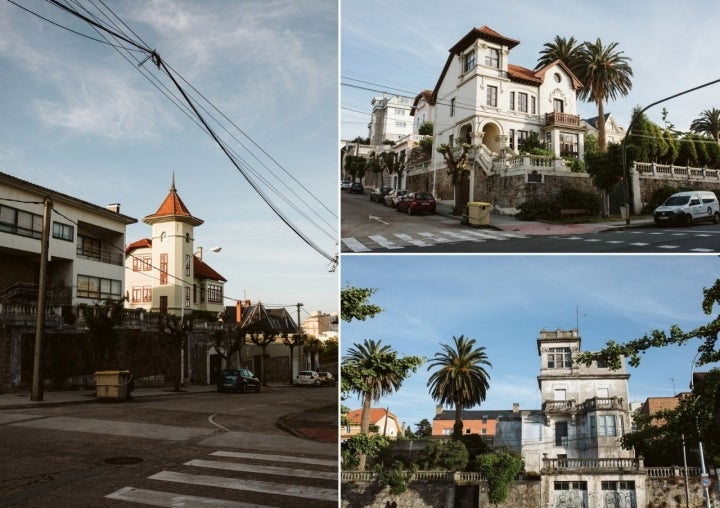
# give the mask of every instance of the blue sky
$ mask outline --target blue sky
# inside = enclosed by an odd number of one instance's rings
[[[462,335],[476,339],[478,346],[485,346],[490,363],[490,389],[486,400],[480,407],[490,409],[511,409],[515,401],[524,409],[539,409],[541,404],[537,382],[540,367],[536,341],[541,330],[570,329],[579,327],[583,350],[598,350],[609,340],[624,342],[638,338],[655,329],[668,330],[674,323],[688,330],[711,321],[701,310],[702,289],[711,286],[720,275],[720,259],[716,256],[595,256],[575,255],[435,256],[345,255],[342,260],[341,285],[378,289],[370,300],[385,310],[373,319],[341,324],[342,352],[366,339],[380,340],[403,355],[433,356],[443,343],[452,343],[452,337]],[[638,368],[628,368],[630,400],[641,402],[650,396],[670,396],[687,389],[698,342],[681,347],[670,347],[647,352]],[[426,387],[429,374],[425,365],[404,382],[399,392],[382,400],[376,407],[388,407],[404,422],[412,426],[424,418],[433,420],[435,405]],[[352,408],[360,407],[359,401],[353,397],[343,403]]]
[[[582,2],[566,0],[495,2],[468,0],[455,0],[450,3],[425,0],[390,2],[370,0],[363,2],[343,1],[341,9],[341,138],[348,139],[366,135],[372,97],[396,89],[407,91],[412,98],[423,89],[433,89],[448,56],[448,50],[474,27],[486,25],[507,37],[521,41],[510,53],[510,63],[533,69],[544,43],[553,41],[556,35],[581,41],[594,41],[599,37],[605,45],[614,42],[628,56],[634,73],[632,90],[628,96],[606,105],[605,111],[612,113],[621,126],[627,128],[634,106],[644,107],[654,102],[720,78],[720,73],[713,64],[720,41],[720,10],[713,0],[630,2],[623,0],[610,0],[603,2]],[[668,120],[681,130],[688,130],[691,122],[704,110],[719,107],[720,83],[656,106],[646,112],[649,118],[662,125],[661,113],[663,106],[669,111]],[[582,118],[598,116],[596,107],[591,103],[579,103]],[[349,87],[346,83],[376,90],[370,91]]]
[[[128,243],[150,235],[150,227],[140,220],[155,211],[168,193],[174,172],[177,191],[193,215],[206,221],[196,229],[195,247],[223,246],[220,254],[206,252],[204,260],[228,279],[226,296],[277,305],[303,304],[304,317],[313,310],[337,311],[337,274],[329,272],[331,263],[292,232],[256,194],[208,136],[137,70],[137,62],[129,63],[112,48],[53,26],[8,2],[0,2],[0,171],[100,205],[121,202],[121,212],[140,221],[127,229]],[[338,14],[337,1],[247,0],[242,2],[171,0],[131,0],[109,4],[120,18],[164,60],[285,169],[280,171],[246,138],[234,130],[239,143],[222,134],[243,160],[297,205],[300,211],[294,210],[274,194],[269,195],[295,225],[328,255],[337,251]],[[20,1],[23,6],[86,35],[100,38],[93,29],[45,1]],[[142,66],[163,84],[173,86],[150,61]],[[309,215],[321,228],[316,227],[302,215]]]

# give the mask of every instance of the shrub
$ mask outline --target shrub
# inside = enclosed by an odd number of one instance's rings
[[[431,441],[426,447],[421,456],[421,463],[423,468],[429,470],[442,470],[461,471],[465,469],[468,463],[469,457],[468,450],[462,442],[458,441]]]
[[[477,457],[478,470],[482,473],[487,482],[488,488],[488,496],[490,503],[497,504],[504,502],[508,495],[508,489],[523,467],[522,459],[516,455],[506,452],[481,455]]]

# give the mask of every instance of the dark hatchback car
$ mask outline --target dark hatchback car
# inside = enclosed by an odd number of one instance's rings
[[[351,186],[347,189],[347,193],[352,194],[363,194],[364,192],[364,188],[362,184],[358,182],[356,182],[351,184]]]
[[[218,374],[217,387],[218,392],[231,391],[243,393],[249,391],[260,392],[260,382],[249,369],[224,369]]]
[[[392,187],[380,187],[372,190],[370,194],[370,200],[379,203],[384,202],[384,198],[389,192],[393,190]]]
[[[422,192],[408,194],[401,200],[397,203],[396,210],[399,212],[406,212],[410,215],[418,213],[428,213],[432,214],[436,213],[436,201],[431,193]]]

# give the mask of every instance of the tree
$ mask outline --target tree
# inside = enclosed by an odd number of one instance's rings
[[[370,409],[373,402],[379,402],[382,397],[398,390],[401,386],[403,381],[424,362],[423,358],[415,356],[399,357],[397,352],[388,345],[382,345],[381,341],[367,339],[361,344],[354,344],[348,351],[342,362],[341,373],[342,389],[357,395],[362,400],[361,434],[368,434],[370,425]],[[359,469],[364,470],[365,464],[365,454],[360,459]]]
[[[391,151],[380,152],[379,159],[380,166],[388,171],[388,174],[397,174],[398,182],[400,182],[406,166],[406,156],[404,151],[398,154],[397,152]]]
[[[559,59],[578,77],[581,69],[581,65],[583,45],[577,42],[573,36],[568,39],[556,35],[553,42],[544,44],[539,57],[535,70],[537,70],[550,64]]]
[[[510,453],[504,452],[502,453],[494,453],[482,455],[477,457],[478,470],[483,474],[488,486],[488,497],[490,502],[497,505],[505,501],[507,497],[509,487],[523,468],[523,464],[522,459]]]
[[[432,425],[428,419],[422,419],[419,423],[415,424],[416,430],[413,435],[418,438],[428,438],[432,436]]]
[[[430,470],[461,471],[465,470],[469,460],[469,454],[467,449],[463,443],[459,441],[430,441],[421,454],[421,463],[424,470]]]
[[[616,187],[623,177],[623,166],[621,145],[616,144],[612,144],[606,152],[600,152],[586,153],[585,157],[586,171],[591,177],[593,185],[602,191],[603,195],[603,204],[602,208],[604,217],[609,214],[609,196],[611,191]]]
[[[376,289],[350,287],[346,287],[341,290],[341,319],[347,322],[351,322],[354,318],[363,322],[368,317],[372,318],[383,310],[378,305],[371,304],[367,301],[376,291]]]
[[[460,208],[466,204],[458,201],[461,195],[461,191],[464,177],[466,177],[465,172],[469,163],[471,150],[475,148],[472,144],[464,143],[460,145],[461,151],[458,157],[455,157],[454,148],[447,144],[441,144],[436,151],[443,155],[447,167],[447,171],[452,183],[455,188],[455,204],[454,213],[458,215],[461,211]]]
[[[606,143],[604,103],[609,99],[615,100],[619,95],[626,96],[632,88],[631,78],[634,74],[628,63],[630,58],[623,55],[624,52],[617,50],[618,43],[610,43],[605,47],[599,37],[595,43],[585,42],[582,48],[577,76],[585,86],[578,91],[578,99],[591,101],[596,104],[598,112],[598,144],[601,151],[606,151]]]
[[[175,368],[174,379],[174,391],[180,391],[183,352],[186,344],[187,336],[192,327],[190,319],[183,319],[179,316],[165,313],[159,315],[158,326],[161,333],[170,343],[176,353],[176,357],[173,363]]]
[[[264,362],[268,345],[274,341],[276,335],[275,331],[269,324],[261,322],[251,322],[242,328],[242,332],[246,334],[255,345],[261,347],[262,352],[260,366],[261,370],[260,379],[263,386],[267,386],[267,382]]]
[[[362,179],[367,169],[367,158],[360,156],[348,155],[345,159],[345,171],[353,177],[353,181]]]
[[[97,369],[102,370],[108,368],[111,355],[114,351],[119,337],[116,327],[122,323],[123,317],[123,311],[125,299],[122,298],[118,300],[108,299],[102,302],[97,302],[92,306],[86,305],[78,306],[82,312],[86,324],[89,329],[89,335],[91,348],[94,353]]]
[[[459,338],[453,337],[454,345],[442,344],[442,352],[437,352],[428,366],[428,370],[437,369],[430,377],[427,384],[430,389],[430,396],[443,405],[455,405],[455,422],[453,430],[453,439],[457,441],[462,435],[462,412],[464,408],[469,408],[479,404],[485,400],[489,384],[489,376],[484,366],[492,367],[485,352],[485,347],[475,347],[476,340],[465,338],[462,334]]]
[[[293,352],[295,347],[301,346],[304,342],[307,335],[304,333],[289,334],[285,333],[283,336],[283,343],[288,347],[290,351],[289,356],[289,384],[293,385]]]
[[[712,108],[713,109],[703,111],[699,117],[693,120],[690,126],[690,130],[695,133],[706,135],[713,138],[716,142],[720,142],[720,109]]]

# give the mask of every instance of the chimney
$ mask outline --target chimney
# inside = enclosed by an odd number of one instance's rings
[[[241,303],[240,301],[236,301],[236,323],[240,324],[242,320],[242,308]]]
[[[106,206],[106,210],[107,209],[112,212],[116,213],[120,213],[120,203],[114,203]]]
[[[249,308],[251,305],[251,301],[248,299],[244,301],[244,306]]]
[[[513,403],[513,413],[518,413],[519,411],[519,403]]]

